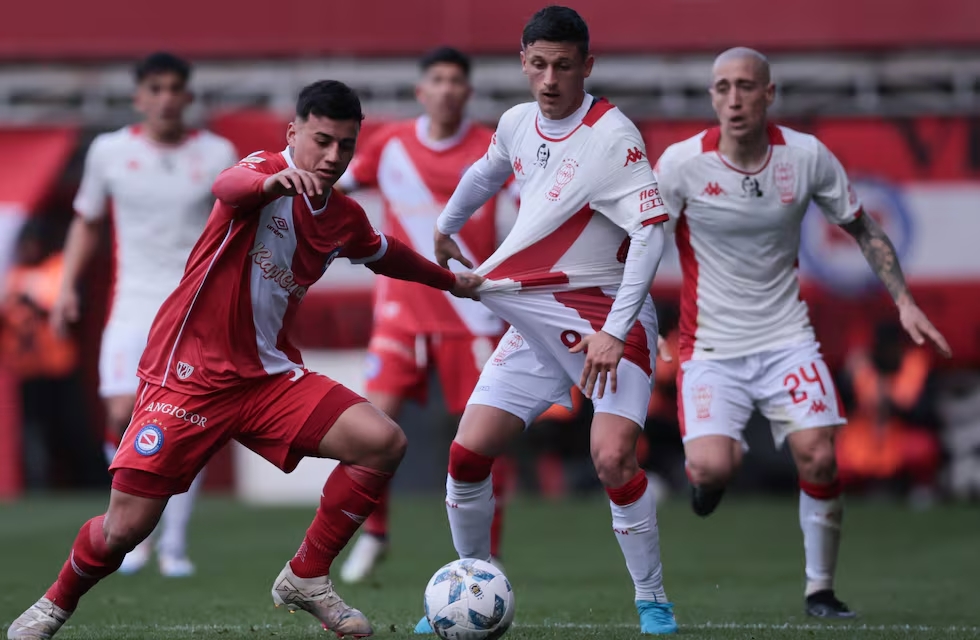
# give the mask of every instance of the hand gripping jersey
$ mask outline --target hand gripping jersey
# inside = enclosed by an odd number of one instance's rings
[[[378,187],[384,201],[383,231],[386,235],[400,239],[422,255],[434,261],[433,234],[435,222],[468,167],[485,153],[493,132],[483,126],[464,122],[457,134],[446,140],[430,140],[427,133],[428,118],[422,117],[385,126],[369,137],[358,151],[341,183],[345,188]],[[375,308],[379,325],[392,324],[400,330],[418,334],[497,336],[504,332],[504,324],[481,304],[412,282],[387,279],[380,279],[375,287]],[[477,211],[456,237],[463,253],[475,264],[480,264],[492,254],[498,243],[496,224],[497,199],[493,198]],[[454,261],[450,266],[457,271],[468,270]]]
[[[634,124],[607,100],[586,98],[573,131],[559,138],[547,137],[538,123],[540,110],[535,102],[518,105],[504,114],[487,152],[487,160],[494,173],[513,172],[520,190],[520,211],[514,228],[493,255],[476,270],[489,279],[487,290],[513,291],[533,288],[542,291],[563,291],[594,287],[618,287],[622,279],[629,234],[643,226],[666,221],[667,214],[645,152],[645,146]]]

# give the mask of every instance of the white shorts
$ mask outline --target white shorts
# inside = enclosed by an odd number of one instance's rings
[[[678,387],[681,393],[680,414],[681,433],[685,442],[708,435],[723,435],[742,442],[745,447],[743,431],[755,407],[770,421],[773,438],[778,449],[790,433],[801,430],[845,424],[846,420],[836,387],[815,341],[799,345],[730,359],[710,360],[690,360],[682,363],[678,376]]]
[[[528,426],[554,403],[571,408],[570,388],[579,383],[585,361],[585,353],[570,353],[568,349],[585,337],[601,329],[613,299],[597,288],[558,293],[491,293],[483,295],[482,302],[511,325],[482,371],[480,378],[468,404],[493,406],[520,417]],[[611,393],[607,384],[603,399],[592,397],[596,413],[608,413],[628,418],[641,427],[645,422],[652,388],[656,353],[657,321],[652,300],[648,296],[637,322],[627,337],[626,351],[617,369],[617,393]]]
[[[153,317],[144,327],[138,323],[124,323],[110,319],[102,335],[99,364],[99,374],[100,378],[99,393],[101,397],[106,398],[136,394],[139,382],[137,372],[140,360],[147,343],[148,336]]]

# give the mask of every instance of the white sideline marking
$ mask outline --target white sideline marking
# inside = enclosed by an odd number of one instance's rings
[[[697,624],[680,624],[681,630],[756,630],[777,631],[876,632],[931,632],[980,634],[980,626],[884,625],[853,624],[829,622],[825,624],[810,623],[802,624],[787,623],[781,624],[708,622]],[[147,625],[127,624],[95,625],[88,624],[74,625],[69,622],[65,628],[74,630],[94,632],[129,631],[143,631],[150,629],[155,631],[188,633],[214,631],[238,632],[286,630],[288,626],[269,624],[246,625],[198,624],[168,625],[154,624]],[[619,629],[636,628],[637,624],[616,623],[599,624],[555,622],[543,623],[514,624],[514,629],[592,629],[596,630],[615,628]],[[320,628],[298,629],[290,625],[288,629],[292,633],[302,633],[308,631],[320,637],[323,632]],[[400,625],[406,631],[414,627],[413,622]],[[8,625],[1,625],[0,630],[6,630]]]

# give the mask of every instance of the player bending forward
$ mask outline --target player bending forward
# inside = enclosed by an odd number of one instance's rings
[[[895,300],[904,327],[919,345],[927,338],[948,356],[949,346],[916,305],[908,291],[893,246],[879,226],[864,213],[840,163],[816,137],[767,123],[767,110],[775,95],[767,58],[752,49],[736,48],[722,53],[714,63],[710,94],[720,125],[666,149],[655,170],[667,207],[678,215],[676,238],[683,274],[679,388],[681,392],[680,417],[695,512],[705,517],[717,507],[726,485],[741,463],[745,445],[741,434],[755,407],[770,420],[776,446],[788,442],[800,476],[800,522],[804,538],[807,614],[839,619],[854,615],[834,594],[833,581],[840,540],[842,507],[835,460],[834,433],[845,420],[830,373],[821,356],[800,292],[796,269],[802,219],[812,199],[831,223],[839,225],[856,239],[867,260]]]
[[[113,482],[108,511],[84,523],[55,584],[8,629],[8,639],[50,638],[72,614],[83,594],[119,567],[123,557],[152,531],[170,496],[183,492],[212,455],[233,438],[289,473],[304,456],[327,457],[341,461],[323,488],[320,506],[301,546],[273,583],[272,596],[275,604],[307,610],[337,635],[367,636],[373,632],[367,618],[336,595],[329,577],[331,563],[374,507],[405,451],[406,441],[399,427],[365,400],[331,379],[307,370],[288,336],[301,299],[337,256],[368,265],[375,273],[419,282],[470,297],[482,279],[471,274],[453,274],[428,261],[397,240],[376,233],[359,205],[331,188],[351,160],[362,117],[359,99],[345,84],[323,80],[304,88],[299,97],[295,118],[287,130],[288,147],[280,153],[257,152],[220,174],[212,189],[218,200],[201,238],[191,255],[182,281],[160,310],[140,365],[139,402],[111,467]]]
[[[637,463],[634,449],[650,400],[657,334],[656,315],[648,292],[663,250],[665,212],[638,130],[616,107],[586,94],[583,83],[593,67],[587,25],[574,10],[552,5],[534,15],[523,30],[521,61],[536,101],[516,106],[503,115],[486,155],[467,172],[439,219],[435,236],[437,255],[442,262],[463,257],[451,236],[513,174],[520,189],[520,212],[514,228],[494,254],[476,270],[488,279],[480,293],[483,303],[511,325],[488,362],[467,405],[450,452],[446,505],[455,548],[461,558],[490,558],[490,526],[494,508],[491,475],[492,462],[533,420],[555,402],[570,406],[569,388],[578,381],[595,405],[590,447],[598,475],[610,498],[613,528],[635,586],[635,601],[643,633],[673,633],[678,628],[663,588],[654,495]],[[424,618],[415,630],[420,633],[432,630]]]
[[[78,281],[97,249],[102,226],[111,200],[115,243],[115,283],[110,314],[102,337],[99,361],[99,390],[107,413],[106,452],[109,465],[133,413],[138,383],[137,370],[154,317],[164,301],[181,279],[188,257],[205,226],[214,201],[210,188],[219,173],[237,161],[232,143],[207,131],[188,131],[182,117],[193,97],[188,88],[191,70],[189,63],[168,53],[154,53],[137,65],[134,104],[143,117],[141,124],[98,136],[88,151],[83,178],[73,206],[77,212],[65,246],[65,278],[51,318],[56,330],[63,333],[79,314]],[[191,576],[195,568],[187,556],[187,528],[201,480],[199,476],[186,493],[175,496],[163,513],[157,546],[160,572],[167,577]],[[144,567],[152,552],[151,535],[127,556],[119,571],[130,574]]]

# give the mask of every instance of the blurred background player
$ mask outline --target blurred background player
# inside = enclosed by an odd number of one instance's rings
[[[833,582],[840,540],[842,509],[834,443],[837,427],[845,423],[842,406],[809,321],[806,303],[802,302],[796,270],[802,219],[812,199],[831,223],[839,225],[856,239],[867,261],[897,304],[902,325],[918,345],[931,340],[943,355],[950,355],[947,343],[914,302],[907,287],[892,243],[874,220],[864,212],[839,161],[817,138],[768,123],[767,111],[775,96],[768,60],[755,50],[735,47],[719,55],[712,68],[711,100],[720,125],[667,148],[657,165],[658,182],[668,208],[677,215],[676,239],[683,273],[679,387],[681,395],[680,418],[695,513],[705,517],[715,510],[743,455],[743,430],[755,407],[769,419],[777,447],[787,441],[798,470],[800,489],[800,523],[804,537],[807,614],[820,617],[843,618],[855,615],[834,595]]]
[[[642,633],[666,634],[678,631],[672,608],[664,591],[654,491],[637,463],[636,442],[645,421],[652,388],[658,323],[649,292],[664,246],[663,222],[668,219],[637,127],[607,100],[593,98],[584,89],[594,63],[586,23],[573,9],[552,5],[537,12],[523,29],[521,60],[534,100],[509,109],[501,118],[486,154],[468,170],[437,222],[434,241],[439,262],[466,259],[452,236],[513,175],[520,189],[521,210],[513,230],[477,272],[486,277],[480,300],[511,325],[481,373],[450,449],[446,503],[454,545],[461,558],[489,559],[493,499],[491,474],[492,462],[554,402],[570,407],[569,388],[577,381],[595,408],[591,429],[591,457],[610,502],[612,526],[634,584],[634,599]],[[425,617],[416,625],[417,634],[433,631]]]
[[[423,255],[433,256],[432,227],[466,169],[486,152],[493,131],[466,118],[466,105],[471,94],[469,58],[457,50],[443,46],[430,52],[420,60],[421,74],[415,93],[425,113],[420,117],[384,126],[365,141],[338,185],[346,191],[378,187],[384,201],[384,232],[403,241]],[[437,370],[448,412],[456,417],[462,414],[466,401],[505,326],[486,306],[408,281],[380,279],[375,287],[375,322],[368,350],[366,398],[395,420],[407,399],[425,403],[431,370]],[[356,584],[367,577],[388,550],[388,492],[368,520],[342,568],[341,579]],[[507,216],[498,213],[498,196],[482,206],[459,233],[461,249],[471,265],[482,263],[497,247]],[[513,465],[503,457],[494,469],[494,489],[497,500],[492,543],[492,556],[498,557],[504,493],[512,483]]]
[[[64,280],[51,317],[57,332],[64,334],[68,325],[79,320],[78,282],[98,247],[103,220],[112,210],[115,278],[109,315],[102,339],[99,363],[99,389],[107,415],[106,456],[111,460],[124,430],[132,418],[138,382],[136,371],[153,320],[161,304],[179,282],[189,253],[204,229],[213,201],[210,188],[216,176],[238,159],[230,142],[209,132],[188,130],[183,114],[194,98],[188,87],[192,67],[187,62],[171,54],[161,52],[150,55],[136,66],[134,106],[143,118],[139,124],[97,136],[88,151],[83,178],[73,205],[77,214],[71,225],[64,250]],[[157,548],[160,571],[166,576],[179,577],[193,574],[194,568],[186,554],[186,532],[195,496],[201,483],[198,479],[187,492],[172,499],[163,517]],[[149,538],[126,558],[120,571],[131,574],[144,566],[152,552]]]

